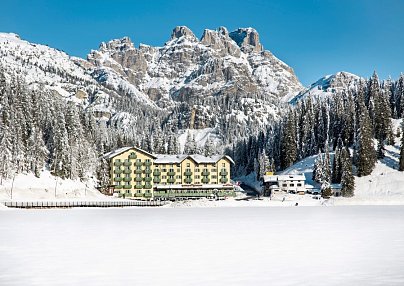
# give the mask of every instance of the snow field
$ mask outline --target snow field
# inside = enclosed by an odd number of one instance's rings
[[[404,285],[404,206],[363,207],[353,206],[348,207],[318,208],[313,207],[295,208],[213,208],[171,209],[96,209],[44,210],[40,211],[20,210],[3,212],[0,216],[0,285],[209,285]]]

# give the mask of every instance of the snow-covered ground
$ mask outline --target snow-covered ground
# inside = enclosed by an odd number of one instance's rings
[[[31,210],[12,210],[0,213],[0,285],[178,285],[387,285],[404,285],[404,206],[346,206],[342,207],[245,208],[139,209],[105,209]]]
[[[3,180],[0,185],[0,201],[9,200],[11,199],[11,189],[12,191],[13,200],[61,200],[72,199],[76,200],[79,199],[90,200],[94,199],[98,200],[108,198],[97,191],[94,187],[94,180],[88,180],[88,182],[82,182],[79,180],[60,179],[51,175],[49,171],[44,171],[39,178],[35,177],[32,173],[28,174],[19,174],[15,176],[14,183],[13,179]]]

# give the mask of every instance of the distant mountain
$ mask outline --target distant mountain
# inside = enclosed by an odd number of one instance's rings
[[[90,52],[86,60],[70,56],[63,52],[44,45],[34,44],[21,40],[19,36],[14,34],[0,34],[0,64],[10,77],[21,77],[30,86],[43,88],[57,95],[81,104],[99,118],[103,118],[112,125],[125,130],[161,130],[163,134],[173,133],[179,135],[189,129],[209,129],[222,142],[230,142],[257,132],[278,117],[282,109],[283,99],[292,97],[303,89],[292,69],[264,48],[260,42],[258,32],[252,28],[241,28],[229,33],[226,28],[221,27],[216,30],[205,30],[200,40],[185,25],[174,28],[168,41],[161,47],[154,47],[142,44],[137,48],[128,37],[101,43],[99,50]],[[150,116],[154,117],[154,122],[150,123]]]

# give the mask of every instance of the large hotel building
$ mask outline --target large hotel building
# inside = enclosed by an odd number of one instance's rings
[[[110,186],[114,193],[126,198],[149,199],[166,199],[189,198],[214,197],[223,197],[234,196],[234,190],[233,186],[230,182],[230,165],[235,163],[228,155],[215,155],[210,157],[206,157],[201,155],[169,155],[151,154],[139,148],[133,147],[123,147],[104,155],[110,161]]]

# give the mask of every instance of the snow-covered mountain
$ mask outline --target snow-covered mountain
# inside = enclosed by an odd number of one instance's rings
[[[107,85],[112,84],[119,78],[132,84],[147,97],[163,106],[168,101],[196,101],[200,98],[211,96],[220,96],[237,93],[252,94],[265,93],[267,98],[292,95],[301,90],[302,86],[296,77],[292,69],[263,48],[259,41],[259,34],[253,28],[239,29],[230,33],[223,26],[214,31],[206,29],[199,40],[187,27],[179,26],[172,31],[170,38],[163,47],[153,47],[141,44],[137,49],[128,37],[101,44],[99,50],[91,52],[88,56],[88,61],[94,65],[93,73],[104,76],[99,81]]]
[[[226,28],[221,27],[216,30],[205,30],[200,40],[185,25],[174,28],[168,41],[161,47],[154,47],[142,44],[138,47],[127,37],[102,43],[98,50],[91,51],[86,60],[70,56],[63,52],[44,45],[34,44],[23,40],[16,34],[0,33],[0,64],[9,79],[20,77],[31,87],[48,90],[55,95],[81,103],[86,110],[94,113],[98,118],[102,117],[115,126],[136,132],[138,122],[150,121],[140,110],[148,109],[147,116],[155,116],[156,122],[146,127],[142,124],[141,129],[161,129],[163,133],[173,132],[179,135],[188,129],[205,130],[209,128],[214,136],[228,142],[261,130],[279,116],[282,109],[282,98],[290,98],[303,89],[292,69],[264,48],[260,42],[258,32],[252,28],[241,28],[229,33]]]
[[[319,96],[322,97],[329,96],[336,93],[355,87],[360,81],[365,79],[358,76],[348,72],[340,72],[330,75],[324,76],[314,83],[309,87],[301,91],[293,97],[288,100],[289,103],[294,104],[303,99],[309,96],[315,97]]]
[[[83,104],[83,106],[95,112],[102,112],[97,115],[105,115],[109,117],[114,110],[109,96],[118,95],[116,91],[104,87],[97,82],[82,66],[77,64],[79,61],[84,67],[87,62],[78,58],[71,57],[64,52],[44,45],[31,43],[21,39],[18,35],[11,33],[0,33],[0,67],[10,81],[20,79],[32,89],[38,88],[42,90],[47,90],[56,96],[64,97],[67,100],[71,100]]]

